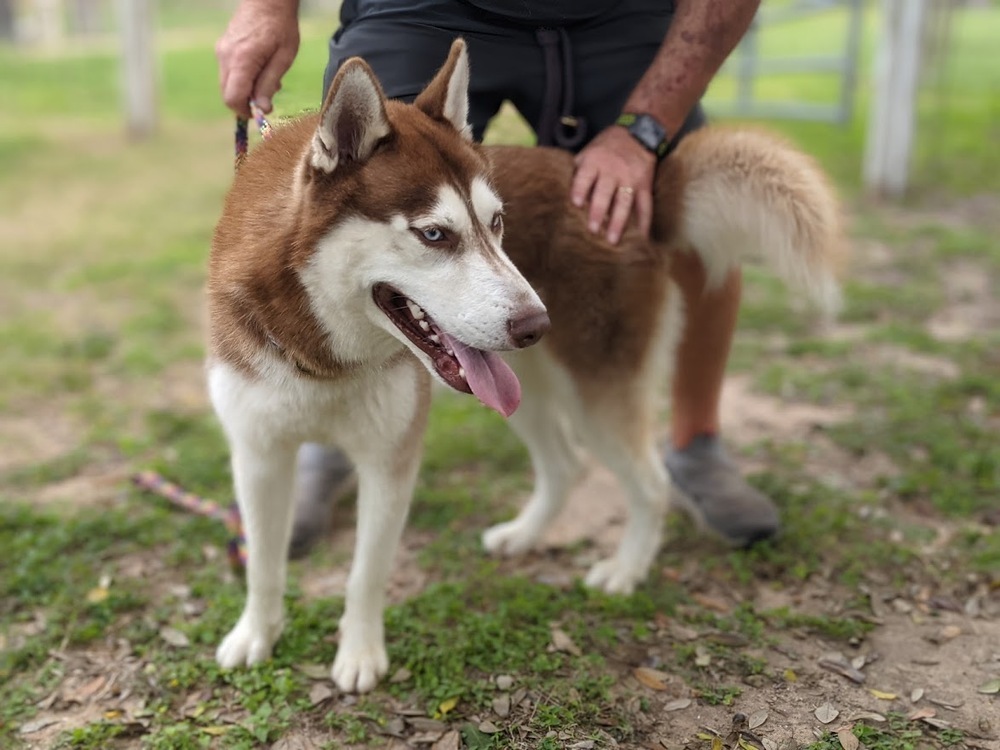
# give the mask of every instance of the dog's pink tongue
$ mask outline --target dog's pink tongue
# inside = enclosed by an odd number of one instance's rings
[[[497,353],[472,348],[445,333],[443,337],[447,345],[451,347],[465,372],[466,379],[472,391],[483,404],[497,411],[505,417],[509,417],[518,407],[521,397],[521,387],[516,375]]]

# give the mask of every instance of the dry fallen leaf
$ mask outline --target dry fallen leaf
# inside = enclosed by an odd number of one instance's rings
[[[954,711],[961,707],[965,703],[961,699],[951,698],[941,698],[929,696],[928,701],[940,707]]]
[[[711,663],[711,654],[702,646],[697,646],[695,652],[695,665],[701,667],[708,667]]]
[[[692,700],[689,698],[681,698],[669,702],[663,706],[662,711],[669,712],[680,710],[687,708],[692,704]]]
[[[562,629],[554,626],[551,631],[552,635],[552,646],[555,651],[568,653],[574,656],[580,656],[583,652]]]
[[[33,734],[52,725],[62,722],[64,719],[56,718],[45,718],[26,723],[19,728],[19,733],[23,735]]]
[[[708,595],[698,593],[693,593],[691,597],[694,601],[704,608],[716,611],[725,614],[730,610],[730,605],[722,599]]]
[[[408,718],[408,722],[412,728],[418,731],[427,733],[438,732],[437,736],[441,735],[447,727],[445,723],[438,720],[429,718],[424,716],[412,716]]]
[[[911,702],[916,703],[922,698],[925,692],[923,688],[915,688],[911,693],[910,698]]]
[[[915,710],[906,717],[910,722],[935,716],[937,712],[932,708],[928,707],[924,707]]]
[[[510,715],[511,705],[511,699],[509,694],[504,693],[496,698],[492,701],[492,709],[497,716],[501,718],[505,718]]]
[[[839,711],[831,704],[828,702],[815,709],[814,714],[819,721],[825,724],[829,724],[839,716]]]
[[[846,658],[839,654],[831,654],[821,657],[818,661],[818,665],[823,668],[841,675],[858,684],[862,683],[866,680],[866,676],[850,662]]]
[[[881,691],[873,688],[869,688],[869,693],[874,697],[880,700],[890,701],[896,699],[897,695],[893,693]]]
[[[190,641],[186,635],[180,631],[169,626],[165,626],[159,630],[161,638],[170,645],[177,647],[186,647],[190,645]]]
[[[754,730],[764,724],[769,716],[768,711],[764,710],[760,710],[751,714],[748,718],[748,726],[750,730]]]
[[[836,733],[838,737],[841,747],[845,750],[858,750],[860,743],[859,739],[853,734],[852,727],[843,727],[838,729]]]
[[[90,590],[86,595],[86,599],[88,603],[96,604],[105,601],[109,596],[109,589],[103,586],[99,586]]]
[[[330,679],[331,673],[329,665],[313,664],[301,664],[295,666],[295,669],[313,680],[321,680],[326,681]]]
[[[946,729],[951,727],[953,725],[951,723],[945,720],[940,719],[933,717],[927,717],[920,720],[929,725],[938,729]]]
[[[762,744],[756,736],[751,734],[742,734],[738,737],[737,746],[743,750],[765,750]]]
[[[438,707],[436,715],[437,718],[445,716],[456,707],[459,701],[459,697],[456,696],[445,700]]]
[[[667,690],[668,686],[663,680],[665,673],[646,667],[638,667],[633,670],[633,674],[638,681],[645,686],[653,690],[659,691],[663,691]]]
[[[333,697],[334,692],[328,684],[316,682],[311,688],[309,694],[311,706],[315,707]]]
[[[433,743],[431,750],[459,750],[461,746],[461,739],[458,730],[453,730],[446,733]]]
[[[395,684],[405,682],[412,677],[412,673],[404,667],[400,667],[389,679],[389,682]]]
[[[878,722],[886,722],[887,720],[886,716],[875,712],[860,712],[853,716],[853,720],[866,720]]]
[[[795,672],[790,668],[786,668],[784,671],[784,678],[787,682],[794,683],[798,681],[798,678]]]
[[[978,688],[978,692],[984,694],[1000,694],[1000,678],[988,681]]]

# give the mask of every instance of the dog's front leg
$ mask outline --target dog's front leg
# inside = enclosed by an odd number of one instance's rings
[[[366,692],[372,690],[389,669],[384,640],[383,612],[386,586],[404,526],[413,492],[420,457],[416,455],[402,467],[397,457],[380,456],[375,459],[358,463],[358,531],[354,557],[346,591],[345,611],[340,621],[340,639],[331,677],[340,689],[347,692]]]
[[[291,493],[294,473],[295,443],[257,445],[249,442],[232,445],[232,463],[235,487],[247,541],[247,599],[244,610],[237,624],[220,645],[216,654],[217,662],[224,668],[254,664],[268,659],[283,627],[286,563],[292,515]]]

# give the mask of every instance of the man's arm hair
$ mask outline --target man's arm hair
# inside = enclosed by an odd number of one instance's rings
[[[674,19],[656,56],[628,99],[623,111],[652,114],[672,135],[678,131],[689,113],[701,98],[714,76],[748,29],[759,6],[761,0],[676,0]]]

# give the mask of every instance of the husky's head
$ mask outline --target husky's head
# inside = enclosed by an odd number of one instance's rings
[[[520,387],[513,373],[495,352],[534,344],[550,326],[543,303],[502,250],[502,202],[491,185],[489,163],[473,141],[467,119],[469,67],[464,42],[456,40],[445,64],[411,106],[386,99],[371,69],[357,57],[342,64],[326,98],[303,170],[311,216],[302,219],[309,224],[327,216],[315,253],[301,273],[317,315],[328,324],[333,349],[342,356],[362,358],[388,334],[411,350],[439,380],[460,391],[474,393],[487,405],[508,416],[520,402]]]

